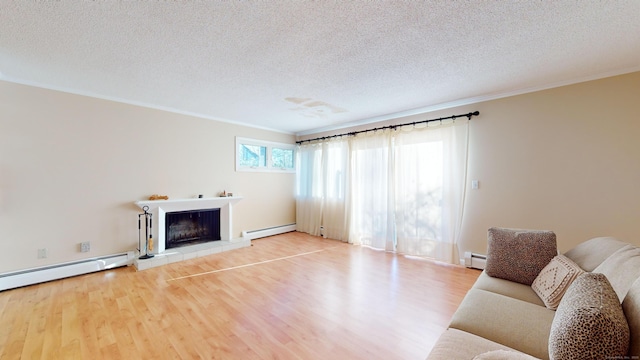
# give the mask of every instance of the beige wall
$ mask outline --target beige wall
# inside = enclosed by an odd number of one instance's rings
[[[640,72],[629,74],[516,96],[385,122],[396,123],[434,118],[478,110],[481,115],[471,120],[468,177],[460,252],[469,251],[486,253],[486,232],[489,227],[495,226],[554,230],[558,237],[559,250],[565,251],[582,241],[597,236],[614,236],[640,246]],[[472,191],[470,184],[472,179],[480,180],[480,188]]]
[[[183,199],[201,193],[211,196],[224,189],[245,197],[234,209],[234,237],[242,231],[295,223],[294,178],[293,174],[238,173],[234,171],[234,137],[238,136],[291,143],[294,136],[0,81],[0,243],[3,249],[0,255],[0,273],[132,250],[137,247],[137,207],[132,203],[155,193]],[[478,110],[482,113],[471,121],[468,179],[480,179],[480,190],[467,189],[460,251],[486,252],[486,229],[492,226],[550,229],[558,234],[559,247],[563,251],[588,238],[609,234],[640,246],[640,192],[636,187],[640,182],[640,72],[399,119],[390,122],[412,121]],[[89,254],[79,253],[78,243],[91,240],[92,250]],[[37,248],[49,248],[49,259],[37,259]]]
[[[291,135],[257,129],[108,101],[0,81],[0,245],[0,273],[10,271],[135,250],[138,240],[137,215],[141,210],[132,203],[155,193],[167,195],[174,199],[191,197],[200,193],[212,197],[222,190],[231,191],[245,198],[234,207],[234,237],[240,237],[242,231],[295,223],[294,174],[234,172],[234,149],[236,136],[291,143],[295,138]],[[91,241],[91,253],[79,253],[79,242]],[[37,259],[38,248],[48,248],[48,259]]]
[[[565,251],[587,239],[598,236],[614,236],[629,242],[640,245],[640,116],[640,72],[476,104],[481,114],[471,125],[469,168],[469,179],[480,179],[480,189],[468,191],[462,238],[461,248],[486,253],[486,229],[491,226],[549,229],[556,231],[560,250]]]

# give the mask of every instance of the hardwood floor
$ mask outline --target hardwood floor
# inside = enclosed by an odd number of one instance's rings
[[[450,319],[465,294],[479,275],[479,271],[370,249],[294,232],[253,241],[253,246],[137,272],[134,267],[121,268],[0,292],[0,359],[375,359],[424,359]]]

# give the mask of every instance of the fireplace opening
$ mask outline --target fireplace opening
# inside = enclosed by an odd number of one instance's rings
[[[220,209],[204,209],[200,210],[192,210],[166,213],[165,222],[165,249],[172,248],[212,241],[221,240],[220,227]]]

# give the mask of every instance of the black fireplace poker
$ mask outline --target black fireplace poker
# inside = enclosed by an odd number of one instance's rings
[[[148,206],[143,206],[144,213],[138,215],[139,242],[139,248],[138,250],[141,255],[138,259],[149,259],[155,256],[149,252],[153,249],[153,240],[151,231],[152,227],[152,214],[148,212],[149,208]],[[142,254],[141,233],[141,219],[144,215],[145,221],[145,239],[144,254]]]

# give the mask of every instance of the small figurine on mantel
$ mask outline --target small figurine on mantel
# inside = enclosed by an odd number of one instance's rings
[[[221,197],[227,197],[227,195],[226,190],[224,190],[218,195]]]

